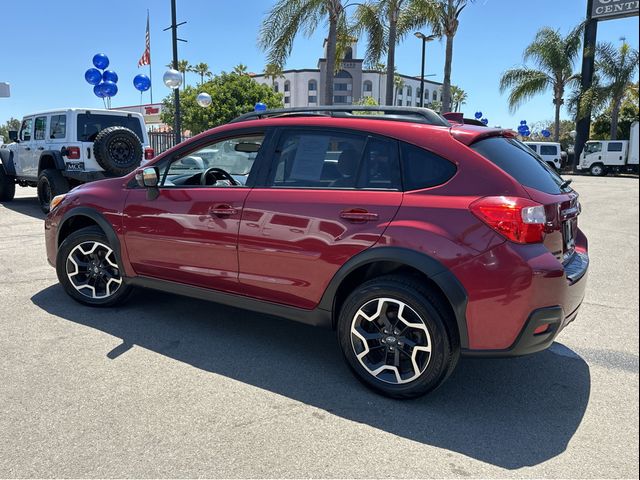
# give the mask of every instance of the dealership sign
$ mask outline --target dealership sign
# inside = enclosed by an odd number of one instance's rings
[[[602,20],[631,16],[638,16],[640,0],[593,0],[593,4],[590,18]]]

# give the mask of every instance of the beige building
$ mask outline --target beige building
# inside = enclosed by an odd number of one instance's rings
[[[378,104],[384,104],[386,87],[386,74],[373,70],[363,69],[363,59],[357,58],[357,41],[348,49],[338,71],[334,77],[334,105],[349,105],[369,96],[374,98]],[[283,93],[285,107],[294,107],[317,106],[323,104],[323,97],[326,67],[326,40],[324,56],[318,60],[318,69],[295,69],[283,71],[282,77],[276,79],[266,78],[264,74],[255,74],[253,77],[257,82],[273,86],[274,90]],[[403,81],[403,86],[395,94],[395,105],[402,106],[420,106],[420,77],[399,74]],[[433,102],[441,102],[441,96],[442,84],[425,79],[424,86],[424,106],[428,106]]]

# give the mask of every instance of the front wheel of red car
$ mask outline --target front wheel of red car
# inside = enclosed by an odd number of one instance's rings
[[[118,263],[114,250],[103,231],[97,227],[87,227],[71,233],[63,242],[59,248],[56,261],[56,270],[59,281],[68,295],[82,304],[99,307],[107,307],[114,306],[122,302],[129,296],[132,287],[126,284],[121,267]]]
[[[385,276],[366,282],[350,294],[341,309],[338,325],[338,334],[341,347],[348,364],[359,379],[369,387],[385,395],[396,398],[408,398],[420,396],[433,390],[446,380],[456,366],[460,353],[459,337],[440,298],[419,282],[409,277],[397,276]]]

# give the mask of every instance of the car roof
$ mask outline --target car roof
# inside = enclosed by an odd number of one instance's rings
[[[79,107],[75,107],[69,108],[54,109],[32,113],[27,114],[22,117],[31,117],[72,112],[70,113],[76,112],[83,113],[87,112],[105,114],[115,114],[130,115],[139,117],[141,114],[137,112],[132,112],[124,110],[91,108],[87,107],[83,108]]]

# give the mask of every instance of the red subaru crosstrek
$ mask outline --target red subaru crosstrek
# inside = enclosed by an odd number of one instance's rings
[[[539,351],[549,346],[564,326],[575,318],[584,295],[588,265],[587,240],[576,224],[581,209],[576,192],[510,131],[450,123],[430,110],[382,107],[376,112],[323,106],[312,111],[301,109],[252,113],[179,144],[126,177],[87,183],[54,200],[45,224],[47,253],[66,292],[75,300],[91,306],[112,306],[127,298],[133,287],[139,286],[191,296],[335,329],[346,361],[361,381],[382,393],[396,397],[411,397],[426,393],[441,384],[453,370],[461,354],[477,356],[515,356]]]

